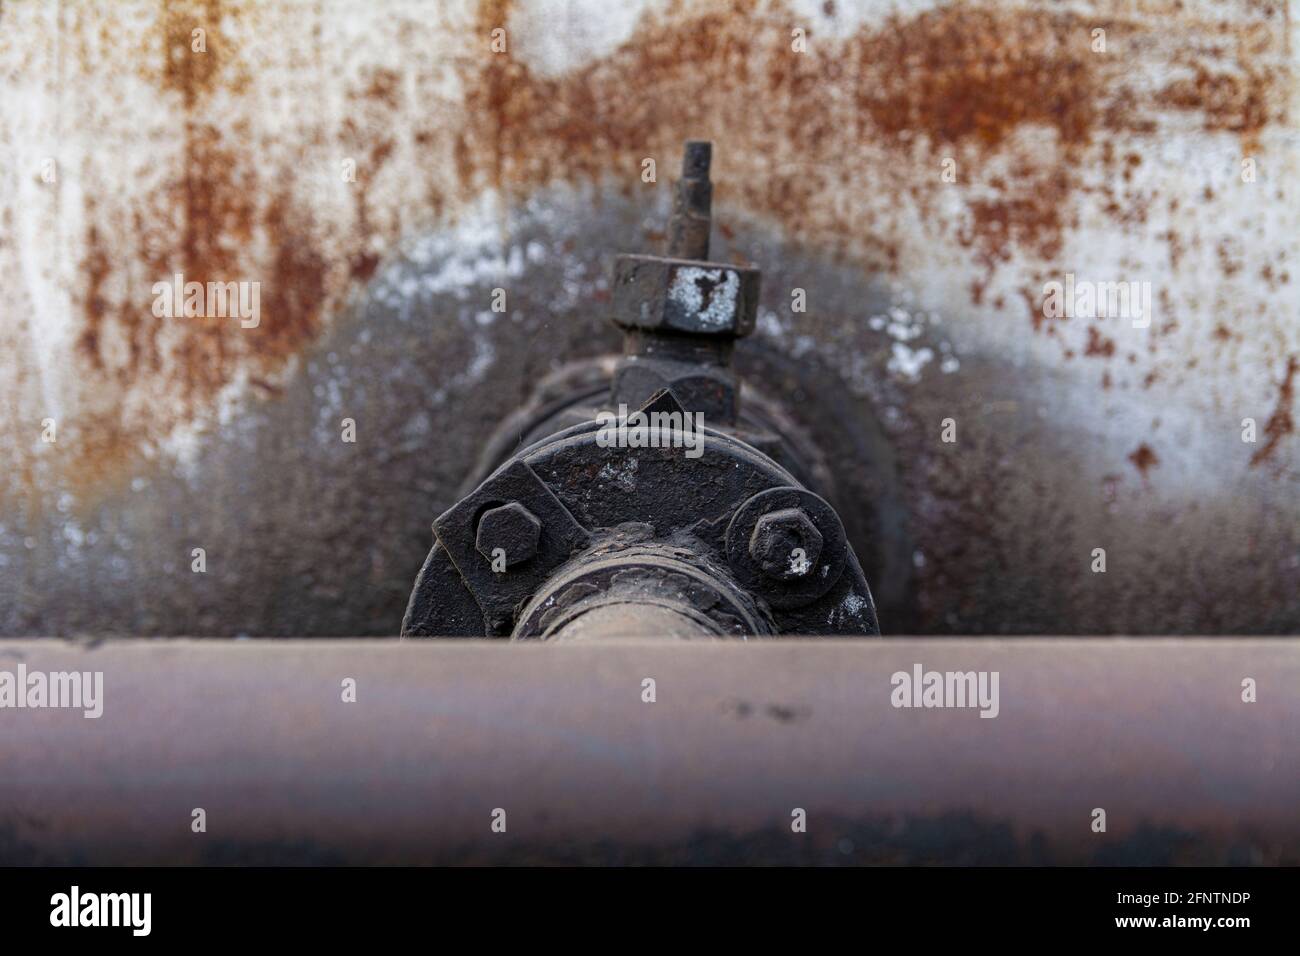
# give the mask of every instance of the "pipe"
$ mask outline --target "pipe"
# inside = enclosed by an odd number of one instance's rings
[[[569,620],[557,630],[553,639],[567,641],[625,639],[633,638],[650,640],[666,638],[680,639],[715,638],[721,635],[702,614],[692,614],[690,607],[660,605],[638,600],[597,604]]]
[[[48,641],[0,642],[0,670],[103,672],[103,716],[93,720],[69,710],[0,709],[0,864],[572,862],[1155,863],[1300,863],[1300,640],[858,640],[628,641],[609,642],[113,641],[90,645]],[[896,708],[894,674],[910,675],[930,670],[998,672],[997,716],[983,719],[977,709]],[[205,811],[206,833],[192,832],[193,812]],[[1257,703],[1242,701],[1247,679],[1256,683]],[[1106,810],[1106,832],[1093,832],[1097,808]],[[806,813],[806,833],[791,829],[799,809]],[[505,833],[491,828],[497,811],[504,811]],[[347,681],[355,681],[355,703],[343,700]]]

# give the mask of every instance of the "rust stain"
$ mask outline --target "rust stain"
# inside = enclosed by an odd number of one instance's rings
[[[180,94],[185,110],[193,110],[217,85],[223,69],[227,64],[227,51],[230,47],[221,33],[221,21],[226,12],[222,0],[173,0],[161,5],[159,42],[162,50],[162,65],[155,79],[163,89]],[[153,63],[154,57],[147,57],[146,62]]]
[[[1133,464],[1145,479],[1150,468],[1159,466],[1159,459],[1149,445],[1143,442],[1128,456],[1128,460]]]
[[[310,209],[295,201],[290,191],[292,176],[285,170],[264,171],[246,144],[247,125],[239,120],[224,129],[212,101],[219,91],[238,96],[248,81],[248,71],[222,33],[222,22],[248,15],[246,7],[209,0],[163,4],[157,26],[162,68],[144,71],[164,92],[180,98],[183,145],[180,160],[161,184],[135,200],[129,219],[114,220],[109,236],[91,202],[85,235],[83,315],[77,346],[90,371],[128,387],[152,375],[168,407],[167,422],[182,422],[198,414],[216,393],[245,371],[265,395],[279,394],[280,386],[269,380],[319,332],[330,293],[337,290],[330,254],[324,251]],[[258,282],[261,296],[259,325],[247,329],[231,318],[160,319],[152,315],[152,284],[180,273],[186,282]],[[156,438],[149,427],[107,410],[78,415],[75,485],[88,486],[114,472],[145,439]],[[109,278],[125,275],[133,258],[139,275],[108,292]],[[192,29],[203,28],[206,51],[192,50]],[[387,96],[382,77],[372,81],[372,95]],[[352,264],[353,275],[368,275],[374,265]],[[259,240],[266,244],[264,256],[251,251]]]
[[[1077,145],[1089,141],[1096,122],[1099,76],[1086,42],[1085,21],[1074,16],[954,5],[926,11],[909,20],[894,18],[882,29],[858,36],[850,44],[859,78],[855,90],[856,103],[872,120],[875,133],[899,143],[923,132],[934,146],[974,141],[987,148],[997,147],[1026,124],[1053,128],[1062,144]]]
[[[834,37],[811,32],[808,54],[792,53],[789,27],[798,17],[780,3],[675,4],[644,16],[629,39],[611,51],[558,76],[542,75],[512,53],[487,54],[490,31],[511,25],[511,2],[487,0],[476,8],[470,41],[483,49],[454,68],[464,103],[432,119],[406,92],[415,65],[404,58],[362,70],[341,114],[307,117],[284,137],[294,150],[286,166],[267,168],[255,150],[237,146],[245,130],[213,118],[215,102],[237,102],[260,77],[228,35],[275,12],[244,3],[187,0],[162,4],[141,72],[176,106],[184,148],[164,183],[130,200],[129,214],[112,219],[92,205],[87,208],[77,348],[88,376],[126,386],[152,375],[176,401],[162,421],[139,423],[102,411],[79,464],[93,480],[111,470],[159,428],[185,421],[241,376],[269,399],[280,393],[279,374],[323,329],[326,313],[351,283],[368,280],[399,234],[401,217],[382,207],[368,184],[399,155],[400,130],[407,126],[419,151],[444,146],[455,176],[431,182],[424,199],[426,222],[491,186],[516,199],[553,180],[596,181],[625,170],[624,189],[636,189],[641,158],[674,156],[685,136],[712,136],[728,168],[719,177],[719,199],[780,222],[787,235],[845,255],[866,268],[902,273],[914,234],[898,217],[900,202],[910,202],[924,224],[924,238],[962,251],[983,273],[969,287],[976,305],[998,272],[1014,260],[1028,277],[1054,276],[1082,197],[1098,191],[1096,207],[1121,229],[1145,221],[1150,198],[1123,192],[1143,157],[1110,141],[1156,142],[1164,111],[1195,116],[1205,129],[1253,139],[1284,119],[1289,75],[1254,60],[1276,50],[1286,7],[1263,7],[1257,22],[1222,37],[1221,50],[1191,49],[1173,55],[1183,74],[1153,90],[1130,79],[1131,60],[1092,53],[1089,44],[1096,19],[1065,9],[955,3],[908,16],[899,14]],[[234,322],[158,323],[138,286],[178,273],[190,281],[262,281],[262,325],[247,331]],[[334,147],[363,164],[346,227],[330,226],[292,185],[295,159]],[[1103,23],[1113,40],[1145,50],[1171,29],[1158,15],[1139,20],[1111,17]],[[1291,430],[1288,372],[1285,403],[1266,426],[1265,458]],[[1054,336],[1031,283],[1020,288],[1034,329]],[[946,160],[955,162],[958,215],[942,205]],[[1090,328],[1084,354],[1112,360],[1115,344]],[[1174,267],[1191,243],[1171,227],[1164,235]],[[1224,241],[1220,258],[1225,275],[1241,269],[1238,247]],[[1172,6],[1169,16],[1205,35],[1219,30]],[[191,51],[194,28],[205,29],[206,53]],[[1143,473],[1156,462],[1151,458],[1129,456]],[[1104,171],[1104,186],[1084,175]]]
[[[494,58],[468,89],[466,126],[458,142],[460,179],[470,188],[488,184],[520,193],[555,178],[593,178],[635,163],[646,154],[668,152],[684,130],[725,130],[735,156],[744,150],[770,163],[763,172],[730,181],[744,206],[779,219],[795,234],[853,236],[866,245],[871,266],[896,268],[899,252],[890,227],[826,207],[825,193],[852,185],[854,155],[872,158],[873,176],[922,148],[930,157],[921,178],[861,183],[866,189],[903,189],[923,208],[932,206],[945,158],[953,159],[964,182],[981,155],[1003,148],[1020,129],[1039,126],[1056,134],[1054,157],[1068,162],[1045,166],[1030,150],[1015,158],[1011,177],[990,184],[989,196],[968,203],[969,220],[958,236],[992,267],[1009,259],[1014,248],[1027,246],[1048,259],[1058,252],[1074,180],[1067,158],[1090,140],[1101,116],[1105,61],[1088,52],[1089,21],[1072,14],[951,5],[828,41],[823,51],[799,56],[789,50],[789,16],[783,9],[739,0],[730,7],[678,20],[648,18],[635,37],[608,56],[562,77],[536,77],[525,63],[504,54]],[[509,3],[482,3],[477,30],[483,36],[509,20]],[[773,162],[776,144],[794,145],[787,162]],[[872,157],[873,150],[896,154],[881,164]]]
[[[1253,454],[1250,462],[1252,466],[1259,466],[1273,455],[1282,439],[1296,430],[1292,410],[1295,386],[1294,381],[1297,370],[1300,370],[1300,357],[1291,354],[1288,359],[1284,377],[1278,388],[1278,395],[1276,407],[1264,427],[1264,433],[1267,439],[1263,446]]]
[[[1197,112],[1202,118],[1203,128],[1208,131],[1225,131],[1240,134],[1250,143],[1272,121],[1281,117],[1281,108],[1273,106],[1271,92],[1277,82],[1277,76],[1271,72],[1249,70],[1239,75],[1212,72],[1204,66],[1197,64],[1192,77],[1173,81],[1157,94],[1156,103],[1176,109]]]
[[[1089,356],[1109,358],[1115,355],[1116,347],[1114,340],[1099,333],[1095,326],[1088,326],[1088,339],[1084,354]]]

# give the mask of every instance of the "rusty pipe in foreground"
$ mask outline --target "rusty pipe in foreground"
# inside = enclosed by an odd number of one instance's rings
[[[85,720],[80,711],[0,709],[0,864],[528,862],[1300,863],[1300,640],[881,640],[628,641],[539,643],[319,641],[121,641],[89,646],[53,641],[0,642],[0,671],[100,671],[104,674],[103,717]],[[997,717],[982,719],[976,709],[895,708],[891,676],[924,670],[999,672]],[[1243,703],[1242,681],[1256,681],[1258,702]],[[1106,832],[1093,832],[1096,808],[1106,810]],[[202,808],[207,832],[192,832],[193,813]],[[792,832],[797,810],[806,812],[807,832]],[[355,680],[355,702],[344,702],[342,687]]]

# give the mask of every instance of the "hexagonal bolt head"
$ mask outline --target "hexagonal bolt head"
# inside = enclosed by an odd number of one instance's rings
[[[502,549],[507,567],[525,562],[536,555],[540,541],[541,523],[528,509],[516,501],[487,510],[480,518],[477,529],[476,548],[491,563],[495,549]]]
[[[749,542],[749,553],[765,575],[780,580],[795,580],[810,574],[817,566],[823,544],[823,537],[807,514],[799,508],[789,508],[771,512],[762,516],[756,523]]]

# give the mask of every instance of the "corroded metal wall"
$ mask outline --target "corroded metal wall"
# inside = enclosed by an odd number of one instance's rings
[[[488,430],[560,361],[617,347],[605,324],[611,251],[653,247],[682,139],[713,139],[717,255],[764,268],[764,302],[748,361],[822,383],[838,415],[878,422],[891,445],[855,490],[896,496],[900,518],[875,579],[885,632],[1270,632],[1300,627],[1300,442],[1293,421],[1300,353],[1296,265],[1298,214],[1293,12],[1285,2],[928,3],[574,2],[7,2],[0,6],[0,556],[0,633],[393,634],[438,512],[447,507]],[[187,280],[260,282],[261,320],[155,318],[153,284],[179,273]],[[1043,315],[1043,286],[1070,274],[1086,282],[1149,282],[1151,323]],[[491,289],[507,289],[508,311],[491,312]],[[1094,548],[1106,549],[1107,573],[1091,572]],[[357,442],[340,441],[342,419],[356,421]],[[807,312],[791,311],[793,289],[807,290]],[[202,547],[207,572],[191,572],[192,549]],[[956,422],[957,442],[940,441],[945,418]],[[646,157],[658,161],[656,183],[642,180]]]

